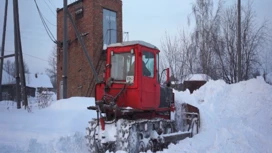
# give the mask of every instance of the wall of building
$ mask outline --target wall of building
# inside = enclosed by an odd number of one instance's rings
[[[72,15],[79,32],[86,35],[82,37],[88,53],[95,67],[98,62],[102,51],[103,43],[103,9],[107,9],[116,12],[117,29],[117,42],[122,42],[122,0],[81,0],[71,4],[68,6],[68,10]],[[68,61],[67,74],[67,86],[68,88],[67,93],[68,97],[77,96],[90,96],[87,92],[88,89],[93,76],[92,75],[91,69],[81,48],[80,44],[77,39],[71,24],[68,19],[68,41],[69,39],[67,59]],[[60,87],[60,82],[62,79],[62,48],[58,46],[57,57],[57,94],[59,99]],[[59,8],[57,15],[57,40],[61,42],[62,41],[63,33],[62,29],[63,25],[63,10]],[[75,11],[79,8],[83,8],[83,16],[77,19],[75,15]],[[94,94],[93,90],[92,97]]]

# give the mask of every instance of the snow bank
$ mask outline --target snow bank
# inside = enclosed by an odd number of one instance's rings
[[[271,152],[272,148],[272,93],[272,86],[268,84],[261,78],[259,78],[230,85],[227,84],[223,81],[209,81],[203,86],[192,94],[188,91],[182,92],[175,92],[176,99],[178,103],[186,102],[194,105],[199,108],[201,115],[201,124],[200,133],[192,138],[187,138],[177,144],[171,144],[168,149],[165,149],[159,153],[191,153],[206,152],[210,153],[233,152],[257,153],[262,152]],[[96,112],[87,110],[86,107],[94,104],[94,98],[73,97],[65,100],[54,101],[51,106],[45,109],[41,109],[33,108],[33,113],[28,113],[24,110],[11,109],[17,106],[12,102],[0,102],[0,152],[7,153],[79,153],[88,153],[84,136],[86,128],[90,119],[96,116]],[[117,153],[125,153],[123,150]]]
[[[242,152],[249,153],[270,152],[272,149],[272,114],[271,110],[272,104],[272,86],[267,84],[261,77],[247,81],[246,81],[231,85],[224,83],[224,81],[209,81],[202,87],[191,95],[188,91],[184,92],[175,92],[178,103],[187,102],[196,106],[199,108],[201,116],[201,124],[200,133],[193,138],[188,138],[175,145],[173,144],[163,151],[163,153],[202,152],[216,153],[221,152]]]
[[[94,98],[84,98],[75,97],[67,99],[56,101],[50,107],[43,109],[32,108],[32,114],[23,109],[19,110],[15,109],[17,105],[12,102],[0,102],[0,148],[0,152],[25,153],[23,152],[31,153],[35,153],[39,152],[44,153],[48,153],[55,152],[59,153],[72,152],[87,152],[86,141],[84,137],[85,133],[85,129],[88,125],[88,121],[96,115],[96,112],[87,110],[87,106],[94,105]]]

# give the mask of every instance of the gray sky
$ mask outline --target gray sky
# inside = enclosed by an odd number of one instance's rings
[[[191,4],[194,0],[123,0],[123,31],[129,32],[129,40],[143,40],[151,43],[160,48],[160,42],[166,31],[171,35],[175,35],[180,28],[188,28],[187,23],[187,17],[191,12]],[[41,72],[45,72],[45,69],[48,65],[48,59],[50,54],[53,49],[54,45],[47,35],[40,19],[35,5],[34,0],[19,0],[19,5],[22,42],[24,57],[25,62],[28,64],[31,73]],[[39,6],[45,18],[53,24],[47,23],[52,32],[56,36],[56,22],[55,11],[57,7],[61,8],[63,4],[63,0],[37,0]],[[255,0],[253,4],[253,9],[257,12],[257,17],[259,22],[266,18],[271,21],[272,17],[271,11],[269,10],[272,5],[272,0]],[[12,53],[14,49],[13,40],[13,30],[12,7],[12,0],[9,0],[9,8],[6,43],[6,54]],[[4,6],[5,0],[0,0],[0,40],[2,40],[3,19],[4,11]],[[237,1],[235,0],[228,0],[228,4]],[[68,0],[69,3],[76,0]],[[243,2],[247,2],[246,0],[242,0]]]

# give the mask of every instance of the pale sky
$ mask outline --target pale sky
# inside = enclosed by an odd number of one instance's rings
[[[191,12],[191,3],[195,0],[123,0],[123,32],[129,32],[129,40],[143,40],[151,43],[160,48],[160,42],[166,31],[171,35],[175,35],[179,29],[185,28],[188,29],[187,22],[187,17]],[[45,68],[48,67],[48,59],[50,54],[53,49],[54,45],[47,35],[40,19],[35,5],[34,0],[19,0],[20,22],[23,52],[25,61],[28,65],[31,73],[41,72],[45,72]],[[47,23],[52,32],[56,36],[56,8],[61,8],[63,4],[63,0],[36,0],[45,18],[54,25]],[[259,22],[265,19],[272,21],[272,14],[270,9],[272,5],[272,0],[255,0],[253,3],[253,9],[257,12],[257,17]],[[8,23],[7,28],[6,47],[5,45],[6,54],[12,54],[14,49],[13,40],[13,31],[12,0],[9,0]],[[0,40],[2,40],[3,21],[5,0],[0,0]],[[227,3],[233,3],[237,0],[228,0]],[[69,3],[76,1],[74,0],[68,0]],[[248,1],[242,0],[243,3]]]

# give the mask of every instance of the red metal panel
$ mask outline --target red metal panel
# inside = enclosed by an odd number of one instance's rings
[[[145,51],[153,53],[154,57],[154,58],[153,77],[151,77],[143,76],[142,69],[142,62],[139,62],[139,66],[141,77],[140,75],[141,81],[141,93],[142,93],[141,97],[143,109],[149,109],[154,110],[158,108],[159,106],[159,99],[156,97],[160,95],[159,94],[158,92],[160,87],[157,81],[156,77],[156,64],[155,62],[157,50],[149,48],[142,46],[140,49],[141,54],[144,50]],[[142,61],[142,55],[140,60],[139,58],[139,61]]]
[[[160,101],[160,86],[157,81],[156,68],[156,55],[159,51],[159,50],[146,47],[139,45],[130,45],[132,46],[112,47],[107,48],[107,56],[106,65],[110,64],[110,60],[111,56],[110,52],[113,51],[116,53],[127,52],[133,49],[135,54],[135,61],[137,61],[134,67],[134,83],[131,85],[127,85],[124,91],[117,100],[117,105],[121,107],[130,107],[135,109],[144,110],[158,110],[159,105]],[[154,77],[150,78],[142,75],[142,62],[138,62],[142,60],[142,52],[143,50],[154,54],[154,60],[155,58],[154,67]],[[116,96],[119,92],[124,86],[124,84],[113,83],[110,87],[109,91],[105,94]],[[96,85],[96,100],[100,100],[104,93],[104,85]],[[110,78],[110,65],[106,69],[105,78]]]

